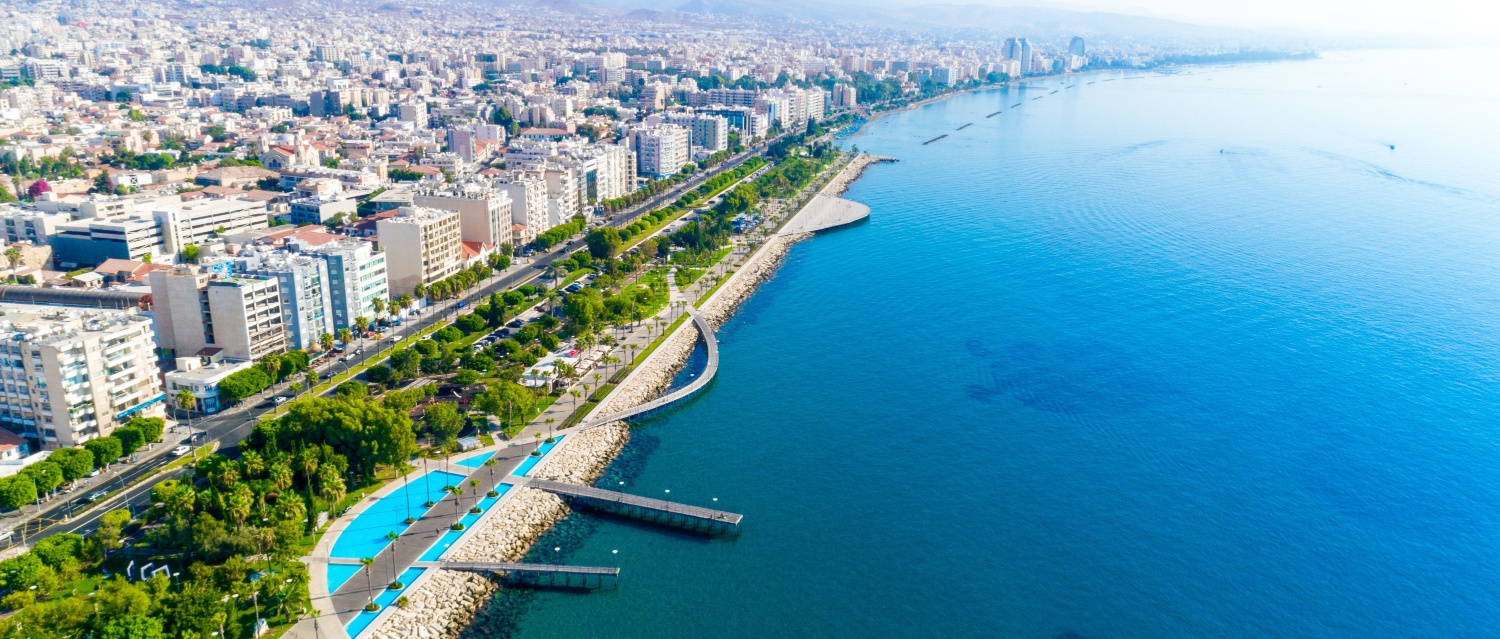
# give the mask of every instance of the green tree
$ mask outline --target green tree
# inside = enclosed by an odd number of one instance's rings
[[[11,269],[14,270],[18,265],[23,257],[21,252],[18,248],[10,247],[4,251],[4,255],[8,262]]]
[[[100,467],[108,466],[123,455],[123,446],[120,440],[113,436],[106,436],[92,439],[84,443],[84,447],[93,453],[96,465]]]
[[[183,247],[182,254],[182,259],[186,262],[191,263],[195,263],[198,261],[200,254],[200,247],[194,244],[188,244]]]
[[[605,260],[615,257],[623,245],[623,241],[618,230],[612,227],[603,227],[591,231],[586,238],[589,253],[594,259]]]
[[[48,457],[48,461],[52,461],[60,467],[64,481],[73,482],[84,477],[94,469],[94,453],[86,448],[63,448],[55,451]]]
[[[165,639],[168,635],[164,632],[162,620],[155,617],[144,615],[130,615],[128,616],[111,618],[105,624],[100,634],[100,639]]]
[[[49,493],[59,487],[64,481],[63,473],[59,465],[50,461],[42,461],[24,467],[19,474],[28,476],[41,494]]]
[[[0,479],[0,505],[7,509],[13,509],[20,508],[36,500],[39,495],[36,486],[30,477],[20,474]]]
[[[438,402],[428,406],[424,419],[427,426],[443,447],[450,448],[456,441],[456,437],[461,431],[465,423],[465,418],[459,412],[454,404],[447,402]]]
[[[117,428],[111,435],[120,442],[122,449],[122,456],[128,456],[134,454],[145,442],[144,436],[138,429],[128,426]]]

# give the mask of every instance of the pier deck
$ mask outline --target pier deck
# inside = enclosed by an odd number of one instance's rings
[[[621,515],[694,531],[713,534],[739,532],[743,515],[595,488],[547,480],[531,479],[527,483],[528,487],[540,489],[562,496],[579,505]]]
[[[431,566],[445,569],[492,573],[503,583],[528,587],[579,589],[595,590],[617,587],[619,569],[610,567],[569,566],[557,565],[497,562],[443,562],[417,562],[418,567]]]

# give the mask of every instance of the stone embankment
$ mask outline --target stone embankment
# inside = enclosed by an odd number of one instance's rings
[[[517,489],[497,506],[498,511],[478,525],[474,531],[464,537],[464,542],[445,556],[443,560],[454,561],[501,562],[516,561],[523,557],[533,542],[555,523],[565,517],[570,511],[560,498],[544,491],[522,487]]]
[[[689,326],[674,332],[660,344],[646,362],[636,368],[624,383],[612,391],[596,410],[593,415],[602,416],[628,409],[654,399],[670,387],[674,375],[688,360],[697,342],[697,330]],[[691,319],[683,320],[690,323]]]
[[[864,171],[870,166],[877,163],[887,161],[893,161],[893,158],[888,158],[867,154],[860,154],[852,160],[833,178],[829,182],[822,191],[822,195],[833,196],[839,196],[846,192],[850,185],[861,176]]]
[[[436,573],[407,595],[409,602],[405,608],[398,608],[370,634],[371,639],[446,639],[458,636],[499,587],[494,581],[476,573],[435,568]],[[467,536],[463,544],[443,558],[453,561],[512,562],[520,560],[534,543],[548,528],[568,514],[569,510],[560,498],[540,490],[519,488],[496,507],[500,510],[486,519]]]
[[[529,474],[533,477],[580,485],[587,485],[597,478],[629,440],[629,427],[623,422],[613,422],[567,436],[558,447],[554,450]]]
[[[405,608],[395,608],[382,624],[369,636],[373,639],[438,639],[457,636],[486,603],[498,585],[479,574],[462,571],[438,569],[419,588],[408,596],[409,602]]]
[[[770,278],[775,272],[793,244],[812,236],[811,232],[774,236],[716,292],[712,298],[699,309],[699,314],[716,327],[720,326],[732,316],[737,306],[752,295],[760,283]]]

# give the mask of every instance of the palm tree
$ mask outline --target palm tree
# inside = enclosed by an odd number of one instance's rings
[[[385,313],[387,305],[385,299],[378,297],[372,301],[374,311],[378,317]]]
[[[393,560],[391,563],[391,584],[394,585],[396,581],[394,570],[396,561],[396,550],[400,535],[394,531],[388,531],[385,537],[391,542],[392,556]]]
[[[359,558],[359,563],[364,569],[367,579],[367,590],[369,598],[366,609],[372,611],[379,608],[374,602],[374,596],[373,583],[371,575],[371,569],[376,560],[372,557]]]
[[[14,247],[10,247],[4,251],[4,255],[9,263],[11,270],[14,270],[21,260],[23,256],[20,250]]]
[[[338,341],[343,343],[346,348],[351,344],[354,334],[348,327],[338,329]]]
[[[548,436],[546,441],[549,443],[555,442],[553,435],[552,426],[555,420],[551,418],[544,420],[548,427]]]
[[[184,388],[179,391],[176,397],[178,409],[187,412],[189,423],[191,418],[191,412],[196,404],[196,398],[191,390]]]
[[[459,509],[461,502],[461,497],[464,492],[462,486],[454,486],[451,490],[455,497],[455,516],[459,516]]]
[[[356,318],[354,324],[356,332],[360,335],[362,335],[368,330],[369,324],[369,320],[362,315],[357,317]]]
[[[327,333],[323,333],[319,338],[319,346],[325,351],[331,350],[334,342],[334,335]]]

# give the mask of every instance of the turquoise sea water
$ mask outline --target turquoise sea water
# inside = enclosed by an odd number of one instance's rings
[[[523,603],[516,636],[540,637],[1494,637],[1500,615],[1500,219],[1500,89],[1491,78],[1500,56],[1482,51],[1328,53],[1319,61],[1208,69],[1172,76],[1097,75],[1032,88],[968,95],[882,119],[846,143],[903,160],[871,169],[847,195],[874,209],[868,223],[808,240],[722,330],[719,378],[695,399],[641,424],[624,455],[626,491],[743,512],[745,531],[735,539],[707,539],[613,519],[596,519],[560,553],[569,564],[621,566],[619,590],[592,594],[543,593]],[[505,625],[485,622],[469,636],[496,636]]]

